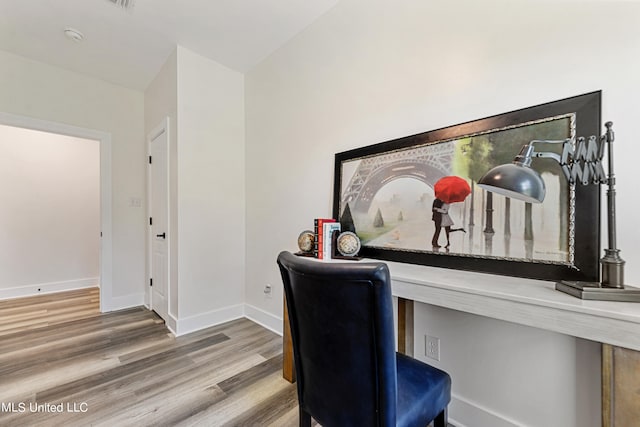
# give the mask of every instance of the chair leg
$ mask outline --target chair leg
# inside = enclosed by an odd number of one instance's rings
[[[303,410],[303,409],[299,407],[299,427],[311,427],[311,416]]]
[[[447,416],[447,411],[445,407],[442,412],[438,414],[434,420],[434,427],[447,427],[448,423]]]

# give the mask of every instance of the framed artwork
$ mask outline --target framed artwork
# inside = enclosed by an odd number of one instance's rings
[[[600,185],[576,186],[567,182],[558,164],[551,159],[534,159],[532,167],[542,174],[547,190],[546,200],[540,204],[531,204],[484,191],[476,185],[483,174],[495,166],[512,161],[523,145],[535,139],[560,140],[600,134],[601,91],[590,93],[372,145],[335,154],[333,216],[340,219],[343,231],[354,231],[362,241],[360,256],[378,259],[549,280],[599,281],[600,233]],[[558,146],[550,144],[546,151],[560,150]]]

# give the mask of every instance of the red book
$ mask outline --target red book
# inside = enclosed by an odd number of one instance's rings
[[[331,218],[314,218],[314,249],[313,253],[315,257],[319,259],[323,259],[324,235],[324,224],[330,222],[336,222],[336,220]]]

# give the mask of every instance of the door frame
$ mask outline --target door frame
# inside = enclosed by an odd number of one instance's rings
[[[171,308],[171,291],[170,287],[171,277],[171,241],[173,233],[171,229],[170,186],[170,122],[169,117],[165,117],[162,121],[149,132],[146,137],[147,153],[148,159],[151,155],[151,142],[164,132],[167,138],[166,151],[167,207],[166,218],[167,236],[166,240],[167,248],[167,282],[166,287],[167,313],[168,319],[163,319],[170,330],[173,332],[175,328],[172,321]],[[147,228],[146,272],[145,303],[149,309],[153,309],[153,293],[151,289],[150,282],[152,271],[152,264],[153,238],[152,227],[149,223],[149,218],[152,217],[152,171],[149,163],[147,161],[147,214],[146,218]]]
[[[107,312],[113,310],[112,291],[113,254],[112,231],[112,161],[111,134],[106,132],[18,115],[0,112],[0,124],[28,129],[98,141],[100,145],[100,223],[102,235],[100,241],[100,312]]]

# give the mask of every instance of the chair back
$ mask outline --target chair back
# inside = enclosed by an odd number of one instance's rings
[[[396,424],[396,393],[397,381],[392,298],[389,271],[385,263],[321,262],[298,257],[288,252],[281,252],[277,260],[282,276],[290,323],[296,371],[299,406],[324,427],[339,426],[391,426]]]

